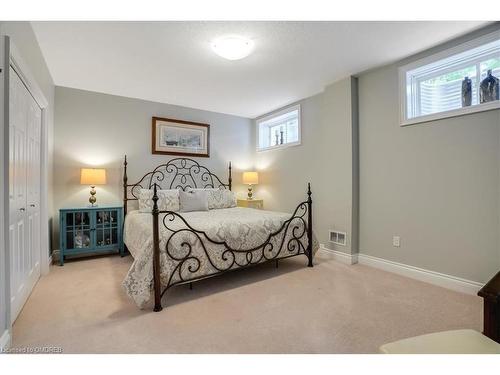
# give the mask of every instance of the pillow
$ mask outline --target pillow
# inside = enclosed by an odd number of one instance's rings
[[[208,211],[209,209],[208,205],[207,192],[203,190],[190,190],[185,192],[181,190],[179,192],[180,208],[181,212],[202,211]]]
[[[168,190],[157,190],[158,199],[158,207],[160,211],[179,211],[180,207],[179,200],[179,190],[175,189]],[[139,211],[145,213],[152,213],[153,203],[152,199],[153,195],[153,189],[141,189],[139,195]]]
[[[222,187],[216,188],[194,189],[189,189],[189,191],[207,191],[208,207],[210,209],[218,209],[236,207],[237,205],[236,195],[231,191],[221,186]]]

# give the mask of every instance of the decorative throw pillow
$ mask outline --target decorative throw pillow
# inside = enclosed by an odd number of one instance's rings
[[[236,207],[237,205],[236,195],[232,191],[222,186],[218,188],[192,189],[188,189],[191,191],[207,191],[208,205],[209,209],[218,209]]]
[[[208,211],[209,207],[208,206],[207,192],[203,190],[190,190],[185,192],[181,190],[179,192],[180,208],[181,212],[202,211]]]
[[[158,202],[158,207],[160,211],[179,211],[180,207],[179,198],[179,190],[175,189],[171,189],[167,190],[158,190],[157,193],[159,199]],[[154,194],[152,189],[141,189],[139,195],[139,211],[141,212],[148,213],[152,212],[153,204],[152,198]]]

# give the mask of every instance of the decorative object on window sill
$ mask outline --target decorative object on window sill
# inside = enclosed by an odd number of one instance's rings
[[[257,151],[262,151],[270,149],[277,149],[285,147],[285,145],[299,145],[301,136],[300,105],[296,105],[294,106],[285,108],[279,111],[258,119],[256,120],[257,134]]]
[[[487,73],[487,77],[481,82],[480,87],[480,103],[484,103],[492,101],[499,100],[500,89],[499,86],[499,78],[492,76],[492,70],[490,69]]]
[[[106,170],[101,168],[102,169],[90,168],[81,168],[81,185],[90,185],[91,187],[89,201],[91,203],[91,207],[97,207],[96,202],[96,196],[95,198],[96,193],[95,186],[98,185],[106,184]]]
[[[462,107],[464,107],[471,106],[472,102],[472,81],[467,75],[462,82]]]
[[[246,199],[250,200],[254,198],[253,197],[252,186],[258,184],[258,172],[253,171],[243,172],[243,183],[249,185],[248,190],[248,198]]]

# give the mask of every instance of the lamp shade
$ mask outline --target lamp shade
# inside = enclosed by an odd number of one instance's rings
[[[106,170],[101,168],[100,169],[92,168],[82,168],[81,171],[81,178],[80,183],[83,185],[99,185],[106,184]]]
[[[243,175],[243,183],[246,184],[250,185],[254,185],[258,184],[258,172],[252,171],[248,171],[250,172],[244,172]]]

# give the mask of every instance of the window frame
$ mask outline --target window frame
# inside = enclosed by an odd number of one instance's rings
[[[256,152],[262,152],[286,148],[301,145],[301,104],[295,104],[273,112],[258,118],[255,120],[256,136]],[[277,117],[293,111],[298,111],[297,120],[298,118],[298,131],[297,129],[298,140],[294,142],[286,143],[279,145],[262,148],[259,147],[260,143],[260,123],[265,122]]]
[[[409,100],[407,90],[407,85],[412,84],[407,82],[407,74],[408,72],[453,56],[495,41],[500,39],[500,29],[493,32],[471,40],[456,46],[431,55],[399,67],[399,86],[400,126],[404,126],[447,118],[460,116],[468,114],[499,109],[500,107],[500,100],[455,109],[436,113],[408,118],[408,104]],[[474,65],[477,58],[461,62],[460,66],[465,66]],[[409,97],[414,101],[417,95]],[[445,67],[436,70],[445,71]]]

